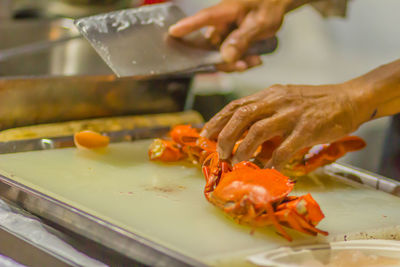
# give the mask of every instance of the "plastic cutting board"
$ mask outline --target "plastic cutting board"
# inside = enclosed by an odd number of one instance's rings
[[[50,196],[177,251],[212,265],[226,265],[243,264],[246,256],[285,245],[324,242],[324,237],[310,237],[290,231],[295,240],[291,244],[276,234],[272,228],[257,230],[251,235],[251,228],[237,225],[205,200],[202,191],[204,184],[203,176],[198,169],[190,165],[183,166],[179,164],[161,164],[148,161],[147,150],[150,140],[143,140],[130,143],[111,144],[103,154],[90,151],[80,151],[74,148],[17,153],[0,155],[0,173],[30,187]],[[330,232],[328,240],[340,240],[349,236],[382,235],[387,228],[394,239],[395,229],[400,229],[400,198],[365,187],[346,184],[331,177],[315,177],[298,180],[293,194],[302,194],[310,192],[320,204],[326,216],[319,227]]]

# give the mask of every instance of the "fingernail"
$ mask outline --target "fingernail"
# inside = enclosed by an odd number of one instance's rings
[[[174,24],[170,26],[168,30],[168,33],[171,35],[173,35],[177,25],[175,24]]]
[[[230,45],[221,50],[223,60],[226,62],[230,63],[235,61],[235,59],[238,53],[237,49],[233,46]]]
[[[239,62],[238,60],[235,64],[235,67],[240,71],[246,70],[248,67],[247,63],[245,61],[241,60]]]

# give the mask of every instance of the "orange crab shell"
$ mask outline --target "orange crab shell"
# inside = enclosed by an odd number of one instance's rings
[[[329,144],[321,145],[316,146],[311,149],[307,148],[299,152],[297,156],[286,166],[284,172],[293,175],[303,175],[311,172],[320,167],[331,163],[342,157],[347,153],[359,150],[365,147],[366,145],[365,141],[359,137],[355,136],[347,136]]]
[[[302,216],[313,225],[317,225],[325,216],[320,208],[320,207],[316,200],[312,197],[310,193],[299,197],[295,196],[291,196],[283,203],[277,206],[277,215],[280,211],[291,210],[295,211],[298,214]]]
[[[165,140],[161,139],[155,139],[152,143],[149,148],[148,153],[150,160],[158,160],[166,162],[171,162],[178,161],[184,158],[185,156],[177,145],[172,141]]]
[[[256,209],[263,208],[265,202],[274,202],[282,200],[284,198],[292,191],[294,184],[290,179],[277,171],[273,169],[259,169],[256,165],[247,166],[240,162],[238,167],[237,163],[231,172],[224,173],[212,194],[210,200],[222,208],[225,208],[227,203],[238,203],[245,198],[248,198]]]
[[[178,125],[173,127],[169,133],[170,137],[171,136],[172,140],[181,145],[196,146],[196,142],[197,140],[200,136],[198,130],[190,125]]]

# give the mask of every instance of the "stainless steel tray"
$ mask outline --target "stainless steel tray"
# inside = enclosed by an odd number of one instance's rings
[[[73,207],[14,181],[10,177],[0,176],[0,197],[13,202],[30,212],[98,243],[136,261],[152,266],[204,266],[204,264],[160,245],[108,222]],[[341,164],[335,163],[320,170],[338,178],[368,185],[391,194],[399,195],[400,183],[384,177],[379,176]],[[73,138],[69,136],[60,138],[28,140],[0,143],[0,153],[14,153],[26,151],[53,149],[73,146]],[[133,130],[105,133],[110,137],[112,142],[131,141],[141,139],[158,137],[163,135],[169,130],[168,126],[160,128],[138,129]]]

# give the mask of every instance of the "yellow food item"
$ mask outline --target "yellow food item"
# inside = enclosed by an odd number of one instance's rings
[[[8,129],[0,132],[0,142],[41,138],[48,138],[66,136],[71,136],[80,131],[89,130],[97,132],[104,132],[124,130],[129,130],[137,128],[152,127],[171,126],[179,124],[195,124],[202,123],[203,119],[201,115],[195,111],[183,111],[185,112],[145,115],[126,116],[107,118],[100,118],[96,119],[75,121],[38,125],[23,127]]]
[[[86,148],[91,149],[102,148],[107,147],[110,141],[109,137],[107,136],[102,135],[99,133],[87,130],[88,131],[83,131],[79,132],[74,135],[74,141],[75,145],[79,148]]]

